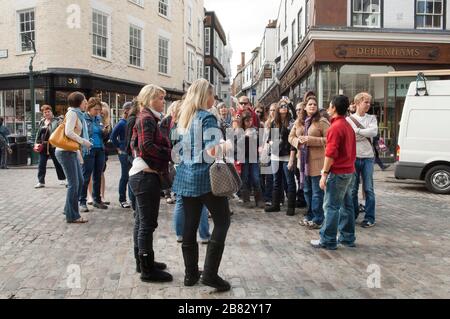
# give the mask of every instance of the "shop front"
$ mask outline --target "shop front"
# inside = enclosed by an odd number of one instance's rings
[[[87,98],[95,96],[99,97],[110,106],[113,125],[121,118],[121,106],[126,102],[132,101],[139,93],[144,84],[118,80],[101,76],[93,75],[86,71],[80,70],[69,70],[72,72],[65,72],[61,70],[40,73],[35,75],[35,95],[36,103],[34,107],[36,114],[36,126],[41,118],[40,107],[45,104],[52,105],[55,116],[60,116],[65,114],[68,108],[67,99],[70,93],[77,91],[84,93]],[[32,106],[31,106],[29,78],[25,75],[6,77],[0,77],[0,116],[5,118],[5,124],[13,134],[32,136],[31,132],[32,128],[31,118]],[[168,90],[166,98],[167,104],[182,98],[183,92]]]
[[[367,45],[367,43],[349,41],[344,44],[338,41],[312,41],[286,72],[282,75],[280,87],[281,95],[289,96],[295,103],[300,101],[305,93],[311,90],[317,93],[320,108],[326,108],[333,97],[338,94],[342,94],[352,98],[360,92],[369,92],[373,97],[371,113],[376,115],[379,122],[380,136],[384,138],[389,150],[382,155],[384,158],[394,160],[403,105],[410,83],[416,80],[416,76],[404,77],[373,77],[372,74],[387,74],[395,71],[428,70],[450,68],[450,44],[408,44],[384,42],[378,42]],[[445,79],[449,76],[430,76],[427,80]]]

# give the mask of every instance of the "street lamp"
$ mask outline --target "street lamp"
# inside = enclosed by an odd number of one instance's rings
[[[33,62],[36,55],[37,54],[34,40],[30,36],[26,34],[25,37],[31,44],[32,45],[33,53],[31,57],[30,56],[29,71],[29,77],[30,93],[31,115],[32,126],[31,131],[31,141],[35,141],[36,127],[36,123],[35,100],[35,94],[34,81]],[[35,153],[31,151],[31,163],[32,165],[38,162]]]

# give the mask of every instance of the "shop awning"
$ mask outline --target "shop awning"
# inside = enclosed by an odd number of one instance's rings
[[[386,73],[378,74],[371,74],[371,77],[376,78],[382,78],[403,77],[414,77],[418,75],[418,74],[422,72],[426,76],[450,76],[450,69],[444,69],[440,70],[423,70],[401,71],[394,71]]]

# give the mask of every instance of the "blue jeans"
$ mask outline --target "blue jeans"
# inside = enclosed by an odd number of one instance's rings
[[[183,201],[182,196],[176,195],[176,202],[174,212],[174,226],[177,237],[182,237],[183,235],[185,218]],[[210,239],[211,236],[209,230],[208,211],[205,205],[202,209],[199,230],[199,235],[202,240]]]
[[[102,202],[100,190],[101,186],[101,177],[105,164],[105,150],[99,148],[95,148],[90,150],[89,154],[84,156],[84,163],[82,167],[83,171],[84,183],[82,191],[80,195],[80,205],[86,205],[87,190],[91,176],[92,174],[93,184],[93,196],[94,202],[98,203]]]
[[[361,159],[363,158],[357,158],[355,165],[356,172],[355,173],[355,181],[353,187],[353,203],[355,212],[355,216],[357,216],[359,212],[358,192],[359,190],[360,180],[362,179],[363,186],[363,190],[365,194],[365,215],[364,220],[371,223],[375,223],[375,205],[376,205],[373,179],[374,167],[374,158]]]
[[[243,189],[245,190],[249,190],[249,188],[254,188],[252,189],[256,192],[261,192],[260,176],[259,164],[249,163],[245,163],[242,165],[241,178],[242,176]]]
[[[39,154],[38,178],[39,183],[44,184],[45,184],[45,180],[47,168],[47,163],[50,156],[54,164],[57,175],[59,181],[63,181],[66,179],[62,168],[55,156],[55,149],[51,147],[49,149],[49,154],[47,154],[47,146],[43,146],[46,148]]]
[[[276,161],[272,161],[272,168],[274,173],[273,176],[274,181],[273,182],[273,191],[283,193],[284,188],[283,181],[284,178],[287,184],[287,190],[286,188],[287,193],[296,193],[296,189],[295,174],[293,170],[291,172],[288,168],[288,162]]]
[[[308,214],[307,216],[308,220],[312,221],[318,225],[322,225],[324,218],[323,204],[324,196],[324,191],[320,187],[320,182],[321,176],[315,176],[313,177],[309,176],[305,176],[304,187],[304,197],[307,204],[308,210]]]
[[[81,166],[77,157],[77,152],[62,151],[56,150],[55,154],[58,161],[62,167],[68,183],[66,201],[64,211],[66,218],[67,222],[72,222],[80,219],[78,200],[81,193],[84,181]]]
[[[263,176],[264,190],[264,198],[265,202],[272,202],[273,183],[273,174],[269,175],[265,175]]]
[[[354,244],[356,239],[355,234],[355,224],[354,211],[352,199],[352,188],[354,180],[354,174],[348,174],[336,175],[331,173],[327,180],[325,195],[324,211],[325,213],[325,220],[320,231],[321,240],[321,244],[329,248],[334,249],[337,247],[337,234],[339,229],[340,236],[339,242],[348,245]]]
[[[129,171],[131,167],[127,154],[119,154],[119,159],[121,166],[121,177],[119,183],[119,202],[121,203],[126,202],[127,199],[126,194],[127,187],[129,179]],[[130,187],[128,187],[128,196],[131,200],[132,194],[131,193]]]

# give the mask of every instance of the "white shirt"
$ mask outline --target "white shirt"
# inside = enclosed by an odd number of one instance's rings
[[[347,117],[347,120],[350,124],[354,130],[356,135],[356,140],[357,158],[374,158],[373,144],[369,142],[368,138],[371,140],[378,135],[378,125],[376,116],[372,115],[366,114],[362,117],[356,113],[351,116],[355,119],[365,128],[360,130],[350,117]]]

